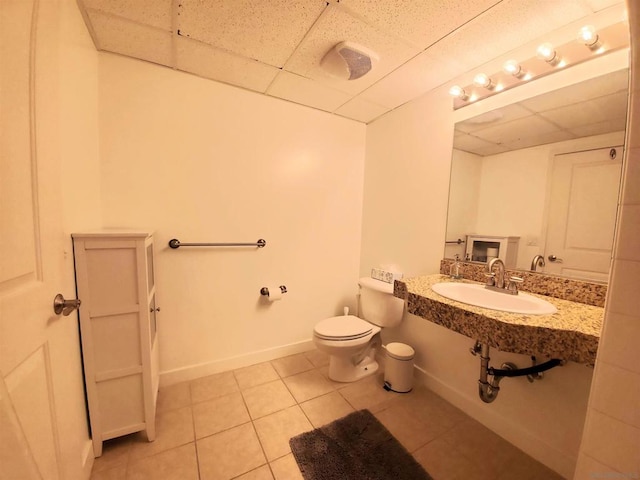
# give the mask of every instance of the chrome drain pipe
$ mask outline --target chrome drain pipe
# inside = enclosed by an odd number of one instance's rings
[[[489,382],[488,375],[489,375],[490,347],[486,344],[479,344],[477,341],[476,345],[480,345],[480,359],[481,361],[480,376],[478,383],[478,390],[481,400],[486,403],[491,403],[496,399],[500,389],[499,384],[503,377],[502,376],[492,375],[492,378]],[[505,367],[506,363],[502,366]]]
[[[564,365],[565,361],[558,359],[552,359],[541,364],[535,364],[535,357],[532,357],[533,363],[531,367],[520,369],[514,364],[510,362],[506,362],[502,364],[501,369],[496,369],[489,366],[490,358],[490,349],[489,345],[477,341],[470,350],[474,356],[480,354],[480,377],[478,383],[478,389],[481,400],[486,403],[491,403],[496,399],[500,389],[499,385],[501,380],[506,377],[526,376],[530,379],[533,375],[537,375],[536,379],[542,379],[541,372],[548,370],[557,366]]]

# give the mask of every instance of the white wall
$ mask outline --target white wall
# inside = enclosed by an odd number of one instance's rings
[[[340,313],[345,304],[354,309],[359,266],[365,138],[365,126],[360,123],[146,63],[104,53],[100,55],[100,116],[103,214],[105,227],[148,227],[155,230],[161,364],[162,383],[170,383],[310,348],[313,326],[319,319]],[[167,248],[168,241],[174,237],[184,242],[253,242],[263,237],[267,242],[266,248]],[[285,284],[289,291],[281,301],[268,305],[259,294],[261,286]]]
[[[438,273],[445,234],[450,164],[453,138],[453,122],[450,99],[444,89],[440,89],[381,118],[368,126],[364,205],[361,274],[377,264],[394,263],[408,275]],[[544,381],[530,384],[524,379],[508,379],[503,382],[500,397],[492,404],[484,404],[478,397],[477,388],[480,360],[469,353],[473,340],[417,317],[406,314],[399,328],[383,331],[383,341],[402,341],[416,348],[416,365],[424,371],[423,381],[438,393],[531,455],[568,478],[572,475],[578,452],[592,374],[592,369],[573,363],[550,372]],[[522,366],[529,365],[528,357],[493,351],[492,365],[511,360]]]
[[[450,100],[437,92],[400,107],[367,126],[367,135],[362,240],[362,251],[360,270],[362,275],[369,275],[372,267],[394,265],[406,276],[413,276],[436,271],[442,258],[446,221],[446,216],[453,133],[451,117]]]

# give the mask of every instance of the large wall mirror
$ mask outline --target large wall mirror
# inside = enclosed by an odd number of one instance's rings
[[[628,69],[624,68],[512,104],[456,123],[452,163],[445,257],[484,263],[493,256],[501,257],[509,267],[601,282],[607,281],[614,235],[624,143],[628,95]]]

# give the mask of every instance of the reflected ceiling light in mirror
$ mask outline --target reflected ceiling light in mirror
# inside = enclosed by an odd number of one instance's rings
[[[590,25],[584,25],[579,31],[577,36],[577,40],[582,43],[590,49],[596,51],[602,49],[602,44],[599,36],[596,31],[594,26]]]
[[[537,58],[543,60],[549,64],[553,66],[559,65],[562,59],[558,54],[552,44],[547,42],[542,44],[537,47],[536,54]]]
[[[477,87],[485,88],[489,90],[494,90],[496,86],[494,84],[489,76],[483,73],[478,73],[473,80],[474,85],[479,86]]]
[[[449,90],[449,94],[454,97],[463,100],[468,100],[469,98],[464,89],[458,85],[453,85]]]

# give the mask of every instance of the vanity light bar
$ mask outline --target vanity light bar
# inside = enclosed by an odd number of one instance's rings
[[[501,71],[491,75],[479,73],[475,76],[471,85],[464,86],[456,85],[449,92],[453,97],[453,103],[454,109],[458,109],[477,101],[522,84],[524,82],[550,74],[557,69],[573,66],[588,60],[594,56],[612,52],[629,47],[628,34],[628,24],[625,20],[602,29],[598,34],[594,27],[588,25],[581,28],[578,34],[578,41],[573,40],[557,47],[549,43],[544,43],[538,47],[537,54],[524,61],[519,62],[514,59],[510,59],[505,62]],[[606,45],[602,43],[602,38],[606,38]]]

